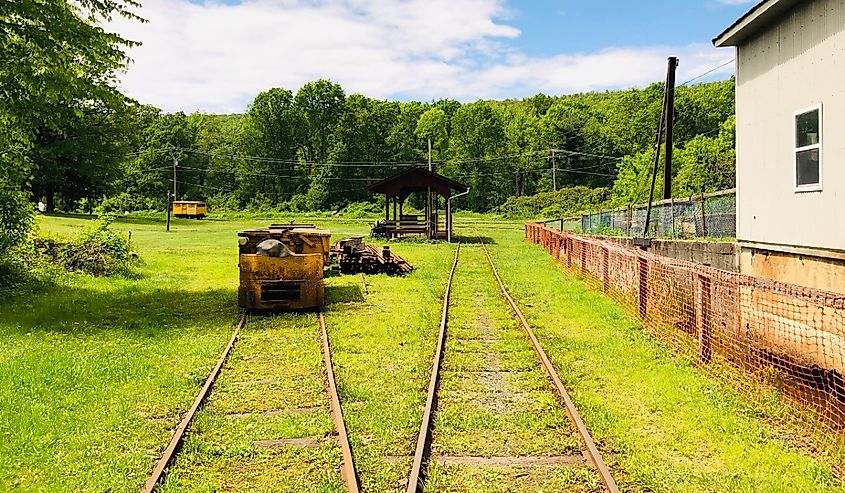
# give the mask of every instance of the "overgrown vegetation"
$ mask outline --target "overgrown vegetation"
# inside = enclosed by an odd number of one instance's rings
[[[135,43],[102,28],[109,18],[120,17],[141,20],[133,10],[141,6],[133,0],[82,0],[71,2],[63,0],[45,0],[36,2],[0,1],[0,161],[0,261],[7,260],[9,249],[23,242],[31,227],[33,211],[31,196],[23,190],[44,190],[48,202],[59,189],[65,201],[77,201],[82,197],[103,197],[103,185],[115,177],[108,172],[126,155],[123,143],[132,132],[121,123],[132,105],[116,88],[116,75],[129,61],[124,51]]]
[[[101,218],[89,225],[73,238],[66,238],[54,236],[40,236],[35,238],[34,242],[36,250],[55,264],[71,272],[81,272],[97,276],[125,275],[130,273],[130,249],[129,240],[127,236],[110,229],[112,218],[108,216],[101,216]]]
[[[508,218],[560,217],[568,216],[599,207],[610,199],[610,190],[606,188],[590,188],[582,186],[576,186],[550,192],[543,192],[532,196],[512,197],[497,209],[499,213]]]

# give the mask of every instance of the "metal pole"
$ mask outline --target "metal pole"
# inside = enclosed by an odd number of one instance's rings
[[[449,221],[449,225],[447,228],[447,242],[452,243],[452,229],[453,225],[451,204],[453,199],[469,194],[470,190],[468,187],[467,191],[454,196],[448,198],[446,206],[447,210],[447,217]]]
[[[659,164],[660,156],[660,148],[662,141],[663,134],[662,136],[666,115],[666,103],[668,83],[668,74],[667,77],[667,84],[664,88],[664,99],[657,133],[654,163],[652,173],[652,178],[645,222],[643,229],[643,236],[644,238],[648,237],[652,206],[654,195],[654,190],[656,183],[656,175]]]
[[[428,169],[429,171],[433,171],[432,158],[432,143],[430,138],[427,139],[428,149]]]
[[[166,220],[166,231],[169,232],[170,230],[172,205],[170,192],[168,190],[166,204],[167,209]]]
[[[678,57],[670,57],[668,61],[667,80],[666,84],[665,113],[666,139],[664,169],[664,187],[663,196],[664,200],[672,198],[673,131],[675,102],[675,92],[676,70],[678,66]]]
[[[432,237],[432,224],[431,226],[433,210],[432,205],[432,196],[431,189],[429,186],[427,189],[427,193],[426,212],[427,216],[426,218],[427,236],[430,240]],[[433,173],[432,156],[432,147],[431,138],[427,138],[428,154],[428,170]]]
[[[552,162],[553,186],[553,191],[557,191],[556,169],[556,167],[555,150],[552,150],[552,156],[551,154]]]
[[[173,200],[175,200],[177,195],[177,171],[178,161],[176,157],[174,155],[173,160]]]

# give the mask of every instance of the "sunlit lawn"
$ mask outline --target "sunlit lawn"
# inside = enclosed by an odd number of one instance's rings
[[[237,265],[236,232],[267,225],[272,221],[176,221],[169,234],[161,221],[121,219],[113,227],[132,234],[133,249],[141,256],[140,279],[98,279],[76,274],[59,278],[55,287],[0,301],[0,490],[35,491],[138,491],[228,338],[239,313],[236,305]],[[800,453],[756,411],[743,405],[731,393],[655,343],[615,304],[562,273],[543,250],[525,243],[520,224],[473,218],[457,222],[465,238],[487,236],[504,278],[531,321],[624,489],[631,491],[843,491],[826,470]],[[363,295],[358,276],[327,277],[327,320],[334,349],[336,374],[361,481],[367,492],[404,491],[428,380],[443,290],[454,250],[450,245],[400,241],[391,248],[418,267],[408,278],[368,277],[369,295]],[[250,419],[234,422],[226,414],[285,405],[286,392],[255,394],[253,401],[228,394],[225,378],[235,378],[243,358],[266,338],[284,339],[295,327],[302,343],[276,347],[280,355],[300,355],[313,380],[320,354],[311,313],[252,324],[242,345],[237,347],[226,376],[189,434],[187,446],[167,486],[168,491],[225,490],[302,490],[336,491],[337,454],[333,448],[291,456],[288,452],[254,452],[248,443],[258,437],[330,436],[326,414],[264,422]],[[53,234],[71,234],[86,224],[86,218],[43,217],[40,228]],[[312,220],[340,237],[367,232],[368,221]],[[267,372],[299,371],[294,367],[266,367]],[[240,483],[226,482],[233,470]]]

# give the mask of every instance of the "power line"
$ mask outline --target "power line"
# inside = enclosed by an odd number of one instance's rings
[[[737,60],[734,58],[726,62],[703,73],[674,87],[676,88],[688,85],[690,83],[705,77],[717,71],[726,66],[735,62]]]

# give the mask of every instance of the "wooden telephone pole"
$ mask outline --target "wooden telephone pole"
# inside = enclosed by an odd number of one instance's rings
[[[672,176],[673,154],[673,132],[675,112],[675,94],[676,72],[678,65],[678,58],[674,57],[669,57],[668,62],[665,104],[665,115],[666,137],[665,150],[664,173],[664,184],[663,199],[667,200],[672,198]]]
[[[177,174],[178,160],[174,155],[173,160],[173,172],[172,183],[173,187],[172,196],[170,192],[167,193],[167,198],[166,205],[167,209],[166,230],[168,232],[170,231],[172,206],[174,200],[176,200],[177,192]]]
[[[666,129],[666,147],[664,169],[664,199],[671,198],[672,174],[671,175],[673,137],[675,84],[678,61],[678,57],[669,57],[668,62],[667,75],[664,90],[663,106],[657,132],[655,155],[649,199],[643,231],[643,238],[648,237],[655,186],[660,157],[660,148],[663,138],[663,130]]]
[[[434,219],[432,194],[430,186],[427,191],[427,218],[426,222],[428,226],[428,237],[431,239],[436,228],[436,223],[432,224]],[[432,145],[431,138],[427,138],[428,156],[428,170],[433,173],[432,152]]]

